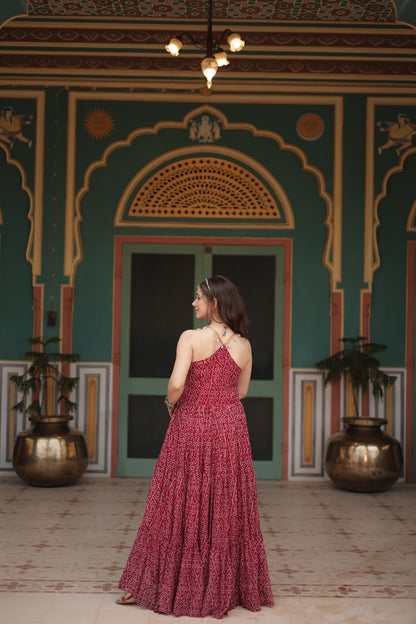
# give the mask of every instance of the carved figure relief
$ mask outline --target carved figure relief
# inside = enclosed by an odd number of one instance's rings
[[[200,143],[212,143],[221,138],[221,125],[218,119],[207,114],[204,114],[199,117],[192,119],[189,125],[189,138]]]

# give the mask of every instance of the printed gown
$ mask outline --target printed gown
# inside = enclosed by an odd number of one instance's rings
[[[154,472],[143,519],[120,581],[120,589],[132,593],[138,603],[156,612],[181,616],[202,617],[210,615],[219,619],[238,604],[252,611],[259,611],[262,605],[273,605],[273,599],[258,513],[255,477],[244,409],[238,398],[237,380],[241,371],[231,356],[226,345],[222,344],[209,358],[191,363],[181,399],[173,414]]]

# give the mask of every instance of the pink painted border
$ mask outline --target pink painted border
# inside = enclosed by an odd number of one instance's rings
[[[74,290],[72,286],[63,286],[61,293],[61,353],[70,353],[72,350],[72,333],[73,311]],[[70,363],[62,363],[62,371],[65,375],[69,375],[70,367]]]
[[[111,464],[111,476],[115,478],[117,471],[118,436],[119,375],[120,371],[120,337],[121,303],[122,250],[124,244],[138,243],[153,244],[235,245],[278,246],[283,246],[285,250],[284,257],[284,322],[283,355],[283,395],[282,399],[283,409],[282,438],[282,480],[288,480],[288,473],[289,393],[290,348],[291,342],[291,303],[292,281],[292,239],[269,239],[250,238],[163,236],[156,237],[123,235],[115,237],[114,258],[113,337],[112,361],[113,365],[113,394],[112,417]]]
[[[33,287],[33,337],[43,337],[43,325],[42,321],[43,317],[43,285],[37,285]]]

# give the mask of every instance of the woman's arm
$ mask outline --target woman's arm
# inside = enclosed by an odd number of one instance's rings
[[[167,397],[169,403],[175,404],[179,399],[182,394],[184,387],[187,374],[192,361],[192,347],[191,342],[192,330],[187,330],[181,334],[177,346],[176,357],[172,373],[168,384]],[[169,413],[172,414],[173,408],[169,409]]]

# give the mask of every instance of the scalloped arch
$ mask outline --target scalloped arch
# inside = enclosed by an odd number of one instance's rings
[[[116,150],[130,146],[136,138],[145,135],[156,135],[164,129],[186,129],[193,118],[205,112],[217,117],[221,122],[224,130],[242,130],[250,132],[254,137],[268,138],[277,143],[281,150],[288,151],[296,155],[300,162],[302,170],[312,173],[318,183],[318,194],[325,202],[327,209],[324,224],[327,229],[327,237],[323,254],[323,264],[330,274],[331,287],[334,289],[341,278],[341,260],[339,252],[335,257],[333,253],[334,241],[335,220],[334,202],[326,190],[325,179],[321,170],[309,163],[303,150],[294,145],[286,143],[282,137],[274,131],[259,129],[251,123],[243,122],[229,122],[227,118],[221,111],[210,105],[204,104],[188,112],[181,121],[162,121],[157,123],[152,127],[137,128],[130,133],[126,139],[116,141],[105,149],[101,159],[91,164],[85,172],[83,185],[73,198],[69,195],[67,199],[67,219],[72,209],[73,204],[75,208],[73,219],[73,229],[66,231],[74,233],[65,238],[65,273],[69,278],[71,283],[74,278],[77,266],[81,261],[83,256],[80,226],[82,220],[81,203],[84,196],[90,189],[91,178],[94,171],[99,168],[105,167],[112,153]],[[208,151],[209,145],[199,146],[199,152]],[[336,114],[342,115],[342,103],[336,110]],[[133,190],[129,186],[125,190],[123,197],[125,202],[125,195]],[[70,99],[70,106],[74,107],[75,101]],[[118,219],[120,205],[116,213]],[[339,100],[332,98],[331,103]]]
[[[32,272],[33,270],[33,257],[34,225],[34,201],[33,194],[30,188],[28,187],[26,173],[21,163],[12,157],[9,149],[6,145],[0,142],[0,149],[6,154],[6,163],[17,168],[21,176],[21,188],[27,195],[29,199],[29,210],[27,217],[30,223],[30,228],[25,257],[28,262],[32,265]],[[3,225],[3,216],[0,206],[0,225]]]
[[[390,169],[385,175],[382,182],[382,190],[376,197],[374,201],[373,216],[372,241],[372,249],[373,251],[371,265],[364,276],[366,281],[371,285],[373,280],[375,271],[379,268],[381,263],[379,250],[377,240],[377,230],[380,225],[378,213],[380,202],[387,196],[387,186],[390,179],[395,175],[403,172],[404,166],[406,159],[416,153],[416,146],[406,150],[401,156],[398,164]],[[416,198],[408,215],[406,230],[412,232],[416,231]]]

